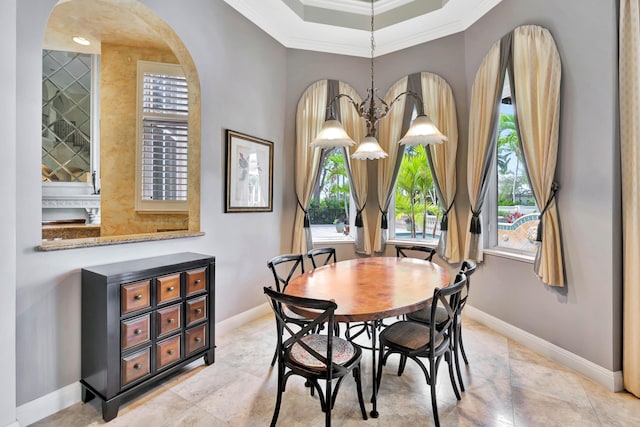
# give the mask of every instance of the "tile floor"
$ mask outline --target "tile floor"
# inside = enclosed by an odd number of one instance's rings
[[[464,341],[470,363],[462,372],[466,388],[461,401],[455,400],[444,361],[438,381],[437,397],[441,426],[640,426],[640,400],[626,393],[612,393],[590,380],[469,319],[464,320]],[[215,363],[207,368],[200,359],[181,372],[120,406],[119,416],[110,422],[109,426],[145,427],[178,426],[269,426],[275,402],[276,372],[269,366],[275,345],[275,324],[271,316],[265,316],[225,336],[218,337]],[[352,377],[346,378],[337,399],[332,419],[335,426],[433,426],[429,391],[422,373],[410,360],[402,377],[396,377],[397,357],[392,355],[385,367],[378,401],[379,419],[362,420]],[[324,426],[324,417],[316,397],[310,396],[301,379],[294,377],[288,383],[278,421],[279,426]],[[33,424],[37,426],[66,427],[103,425],[98,399],[85,404],[79,403]],[[365,351],[363,358],[363,385],[366,396],[371,390],[370,351]]]

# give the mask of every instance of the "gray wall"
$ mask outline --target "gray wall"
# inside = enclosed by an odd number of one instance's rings
[[[16,82],[17,72],[16,67],[11,65],[16,57],[16,23],[14,19],[17,0],[0,1],[0,27],[2,34],[0,38],[0,55],[7,63],[0,68],[0,92],[4,94],[5,102],[0,103],[0,117],[3,117],[3,125],[4,140],[2,147],[4,164],[0,171],[0,180],[3,184],[0,188],[0,198],[4,203],[4,208],[0,210],[0,243],[0,269],[3,275],[2,298],[0,298],[0,343],[0,366],[6,367],[3,376],[3,385],[0,389],[0,426],[11,425],[16,419],[16,377],[14,368],[16,361],[15,303],[16,299],[16,226],[16,179],[17,175],[15,138],[16,134],[15,108],[16,104]]]
[[[271,281],[266,268],[266,260],[279,252],[284,170],[283,166],[286,80],[286,49],[221,1],[191,0],[187,8],[183,2],[167,0],[148,0],[143,2],[175,29],[192,55],[201,80],[202,129],[201,230],[207,234],[203,237],[42,253],[33,250],[40,242],[41,203],[40,162],[40,134],[41,52],[44,29],[55,0],[18,1],[17,12],[18,79],[17,84],[17,155],[21,176],[15,188],[20,197],[17,203],[17,250],[5,250],[8,258],[17,252],[17,322],[17,405],[22,404],[77,381],[80,375],[80,268],[85,266],[183,251],[200,252],[216,256],[216,317],[219,321],[263,303],[260,286]],[[273,141],[275,145],[274,209],[272,213],[224,214],[224,131],[226,127]]]
[[[612,371],[621,370],[621,257],[619,159],[617,127],[617,31],[615,1],[508,0],[500,4],[465,32],[465,48],[467,91],[469,95],[477,67],[493,43],[515,27],[525,24],[536,24],[548,28],[556,41],[563,67],[561,102],[558,175],[560,186],[558,197],[568,284],[566,290],[558,290],[544,286],[534,275],[531,264],[489,256],[474,277],[470,304],[496,317]],[[459,158],[459,169],[464,175],[465,161]],[[465,203],[462,213],[468,209],[468,198],[456,200]]]

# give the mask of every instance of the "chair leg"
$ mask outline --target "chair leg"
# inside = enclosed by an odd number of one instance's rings
[[[278,417],[282,399],[283,388],[284,366],[283,368],[280,363],[278,369],[278,373],[277,400],[272,419],[270,426],[275,427],[277,422]]]
[[[459,326],[458,337],[457,339],[465,364],[468,365],[468,361],[464,348],[462,337],[462,331],[461,333],[462,328],[461,325]]]
[[[456,396],[457,400],[461,400],[461,398],[457,385],[454,375],[453,367],[453,363],[454,363],[452,351],[450,351],[445,355],[445,359],[447,363],[450,379],[454,392]]]
[[[429,380],[430,387],[432,410],[434,418],[435,426],[438,427],[440,426],[438,412],[437,408],[436,389],[437,368],[434,357],[430,357],[430,382]]]
[[[325,427],[331,427],[331,412],[333,404],[332,393],[331,389],[332,387],[332,383],[330,378],[327,378],[326,382],[325,391],[325,404],[326,408],[325,415]]]
[[[368,419],[364,403],[361,381],[361,375],[360,368],[353,368],[353,375],[356,382],[357,391],[358,399],[362,415],[364,420]]]
[[[398,370],[397,376],[401,376],[406,366],[407,357],[403,354],[400,355],[400,360]]]
[[[464,384],[462,379],[460,367],[459,356],[460,332],[460,328],[457,328],[455,333],[454,342],[454,348],[453,352],[454,352],[455,365],[457,373],[458,381],[461,392],[465,392]]]
[[[272,359],[271,364],[272,368],[274,366],[277,359],[277,347],[276,350],[275,349],[273,357]]]

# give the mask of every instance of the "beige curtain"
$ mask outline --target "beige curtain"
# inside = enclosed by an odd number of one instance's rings
[[[532,24],[515,28],[513,38],[513,65],[515,102],[519,131],[519,137],[534,196],[541,211],[539,230],[540,243],[534,265],[534,271],[546,285],[564,286],[565,282],[558,212],[555,197],[557,186],[554,182],[557,158],[560,101],[561,62],[553,38],[547,29]]]
[[[640,226],[640,72],[640,0],[620,0],[619,67],[620,129],[622,188],[623,281],[623,375],[624,388],[640,398],[640,280]]]
[[[369,255],[372,253],[371,242],[368,225],[368,221],[365,206],[367,201],[368,183],[367,168],[368,162],[360,160],[352,160],[350,156],[352,151],[355,151],[357,145],[346,149],[346,158],[349,169],[349,176],[357,211],[355,225],[355,252]],[[365,122],[360,117],[347,98],[343,97],[340,100],[340,110],[341,122],[345,130],[353,140],[358,143],[364,138],[366,131]],[[356,91],[352,87],[345,83],[339,81],[339,93],[348,95],[353,98],[356,103],[360,103],[360,98]]]
[[[467,187],[471,208],[467,222],[471,228],[466,232],[465,251],[465,258],[479,261],[483,260],[483,248],[480,227],[479,215],[484,197],[482,192],[488,168],[488,163],[492,154],[492,148],[495,138],[490,137],[495,124],[497,107],[496,103],[497,95],[502,92],[500,70],[500,41],[497,41],[483,60],[476,74],[472,88],[470,109],[467,162]],[[475,227],[477,233],[470,230]]]
[[[377,192],[379,204],[379,210],[375,225],[374,252],[384,252],[387,238],[386,222],[387,211],[394,186],[400,152],[398,142],[402,135],[403,120],[405,103],[399,101],[392,108],[386,118],[379,122],[378,139],[381,146],[388,154],[387,158],[377,160],[378,171],[377,188]],[[407,82],[408,78],[404,77],[395,83],[388,91],[384,98],[387,103],[391,102],[395,97],[407,89]],[[394,220],[393,216],[390,220]]]
[[[433,121],[439,130],[448,137],[448,141],[442,144],[434,145],[429,145],[428,154],[435,180],[438,188],[441,206],[444,213],[442,224],[447,229],[441,231],[441,236],[438,245],[438,254],[444,259],[451,263],[456,263],[461,261],[457,215],[454,202],[456,193],[456,161],[458,138],[457,118],[455,103],[451,88],[443,78],[433,73],[421,72],[422,97],[425,112]]]
[[[311,229],[305,226],[305,222],[309,223],[306,211],[311,199],[320,162],[321,148],[312,148],[308,145],[321,128],[325,121],[327,102],[327,80],[320,80],[308,87],[302,95],[298,103],[296,119],[296,141],[295,188],[298,204],[295,217],[292,250],[293,253],[305,253],[312,248]]]

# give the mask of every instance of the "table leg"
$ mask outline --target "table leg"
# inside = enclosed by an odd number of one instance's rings
[[[371,323],[372,327],[371,339],[372,363],[372,384],[373,388],[371,402],[372,400],[372,410],[370,414],[372,418],[378,418],[379,414],[377,410],[377,380],[376,376],[377,372],[376,357],[376,343],[377,321],[373,320]]]

